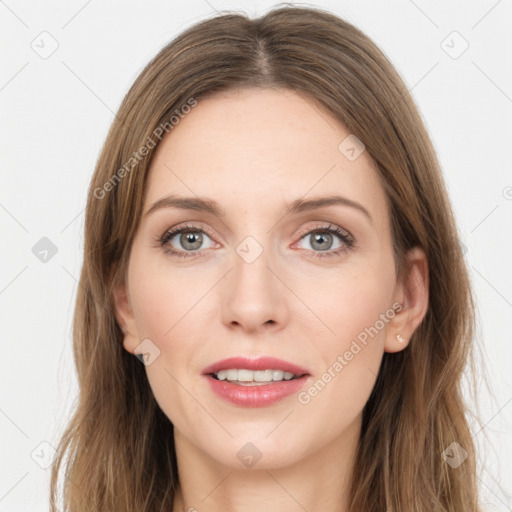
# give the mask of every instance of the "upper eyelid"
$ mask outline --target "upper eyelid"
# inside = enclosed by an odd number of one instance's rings
[[[354,238],[352,234],[346,229],[332,222],[326,222],[322,223],[317,221],[317,225],[313,227],[304,228],[299,230],[298,236],[302,236],[311,233],[309,232],[319,231],[326,230],[324,231],[336,230],[338,229],[342,231],[350,238]]]

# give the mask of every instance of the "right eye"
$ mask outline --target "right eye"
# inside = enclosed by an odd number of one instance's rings
[[[204,241],[204,237],[210,238],[203,229],[192,225],[186,225],[175,229],[166,231],[162,236],[160,240],[160,244],[166,253],[180,257],[192,257],[200,255],[203,252],[200,249]],[[171,243],[175,237],[178,244],[184,248],[176,248],[176,246]]]

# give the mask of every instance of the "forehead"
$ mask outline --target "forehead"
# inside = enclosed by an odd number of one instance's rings
[[[373,162],[365,150],[355,159],[347,159],[346,146],[353,146],[353,137],[340,122],[316,102],[307,97],[288,90],[260,89],[248,89],[240,91],[222,93],[202,100],[163,138],[156,151],[150,168],[144,209],[167,194],[207,197],[222,204],[228,216],[232,208],[234,214],[253,208],[261,210],[262,206],[272,204],[277,207],[307,196],[341,195],[364,205],[371,213],[373,218],[385,229],[386,197]]]

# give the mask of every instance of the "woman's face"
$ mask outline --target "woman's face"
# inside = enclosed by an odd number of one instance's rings
[[[118,292],[117,317],[125,333],[124,346],[131,353],[144,351],[147,376],[157,402],[174,426],[178,449],[193,451],[230,467],[277,467],[288,465],[336,444],[341,448],[351,446],[359,435],[361,414],[373,388],[384,351],[402,351],[423,313],[406,319],[398,304],[407,300],[402,287],[396,282],[389,217],[384,192],[368,153],[348,131],[318,105],[288,90],[248,90],[202,99],[161,142],[152,161],[142,218],[130,253],[127,286]],[[216,380],[204,372],[214,363],[232,357],[255,358],[274,357],[303,369],[307,375],[290,381],[246,385]],[[234,379],[284,378],[285,364],[273,361],[258,368],[262,373],[233,372],[219,376]],[[323,205],[310,202],[337,196],[345,199]],[[231,369],[248,369],[242,362],[226,364]],[[178,228],[186,228],[189,232],[168,235]],[[161,201],[171,196],[181,204]],[[207,202],[208,208],[199,207],[199,200]],[[124,289],[129,299],[123,303]]]

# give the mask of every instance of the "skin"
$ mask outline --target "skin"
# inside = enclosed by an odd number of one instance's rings
[[[366,150],[352,162],[337,147],[350,133],[336,119],[310,99],[287,90],[249,89],[203,99],[160,143],[151,165],[143,215],[131,249],[126,282],[115,290],[116,317],[124,333],[124,348],[132,354],[146,337],[161,353],[145,368],[155,399],[174,426],[180,482],[174,510],[222,511],[348,511],[346,497],[361,425],[362,410],[372,391],[383,354],[403,350],[426,313],[428,302],[428,269],[425,254],[417,247],[410,252],[411,271],[404,283],[397,282],[393,260],[390,221],[385,194],[372,161]],[[404,305],[354,357],[306,405],[299,402],[296,394],[267,407],[245,408],[233,405],[214,395],[201,372],[208,364],[232,356],[275,356],[307,368],[311,375],[305,389],[319,379],[351,346],[356,337],[396,303]],[[214,199],[227,213],[221,218],[210,213],[164,208],[145,215],[155,201],[169,194]],[[286,204],[296,199],[330,195],[335,193],[362,204],[370,213],[372,221],[354,207],[335,205],[285,216]],[[205,230],[197,246],[178,234],[166,244],[183,253],[200,246],[201,254],[189,258],[167,255],[157,241],[167,230],[188,223]],[[316,254],[335,251],[346,244],[334,234],[316,246],[311,231],[331,224],[350,232],[358,246],[322,259]],[[236,250],[247,236],[253,237],[264,251],[250,264]],[[262,457],[249,468],[236,455],[248,441],[257,447]]]

